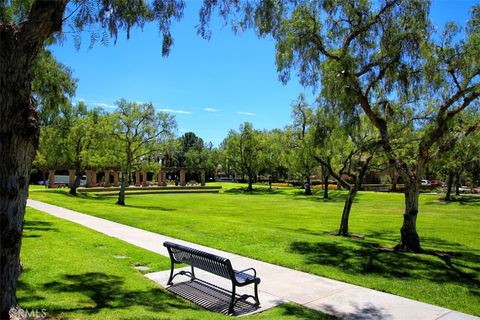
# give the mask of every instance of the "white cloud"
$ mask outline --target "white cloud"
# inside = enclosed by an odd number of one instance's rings
[[[249,116],[254,116],[255,114],[251,112],[248,112],[241,111],[237,112],[237,114]]]
[[[184,114],[191,114],[191,112],[189,111],[176,109],[160,108],[162,109],[158,109],[158,111],[171,113]]]
[[[203,109],[205,110],[203,111],[214,113],[219,111],[220,110],[213,108],[207,107]]]
[[[98,107],[110,109],[112,109],[116,108],[116,106],[112,104],[110,104],[103,102],[96,102],[94,101],[92,102],[93,106]]]

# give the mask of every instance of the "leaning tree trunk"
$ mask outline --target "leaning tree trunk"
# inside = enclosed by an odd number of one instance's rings
[[[34,1],[27,18],[21,24],[15,25],[0,23],[0,165],[0,296],[0,319],[8,319],[10,309],[17,306],[16,295],[16,288],[18,277],[21,271],[20,254],[24,215],[28,191],[29,177],[32,163],[38,146],[39,132],[39,120],[31,96],[31,72],[33,61],[46,40],[52,33],[61,29],[63,14],[67,0],[60,1]]]
[[[396,248],[403,251],[421,252],[420,240],[416,230],[416,223],[418,212],[419,188],[419,182],[415,179],[405,179],[405,211],[404,216],[403,225],[401,229],[401,242]]]
[[[370,162],[372,158],[370,156],[367,161],[362,164],[361,168],[356,177],[354,177],[354,183],[349,185],[345,182],[342,184],[348,187],[349,191],[347,198],[344,205],[344,210],[343,210],[341,222],[339,230],[339,235],[348,236],[349,232],[348,227],[349,221],[349,217],[351,210],[352,205],[355,198],[362,185],[362,182],[367,172]]]
[[[350,187],[348,195],[344,205],[344,207],[341,220],[341,224],[339,230],[339,235],[344,236],[348,236],[349,232],[348,227],[349,229],[348,223],[349,225],[349,217],[351,210],[351,209],[353,202],[358,190],[356,186],[351,186],[353,187]]]

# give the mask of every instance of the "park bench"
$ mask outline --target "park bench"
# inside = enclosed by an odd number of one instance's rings
[[[258,285],[261,279],[256,276],[256,269],[250,268],[240,271],[234,270],[229,259],[195,249],[185,246],[169,242],[163,242],[168,251],[171,261],[171,271],[167,285],[173,285],[173,279],[178,275],[185,275],[190,277],[192,281],[196,279],[194,268],[198,268],[221,277],[228,279],[232,281],[232,291],[224,289],[231,294],[230,303],[228,313],[232,314],[236,303],[241,300],[245,300],[252,297],[255,301],[255,307],[258,307],[260,304],[258,296]],[[236,287],[242,287],[250,284],[254,284],[254,296],[250,295],[243,295],[238,298],[236,296]],[[186,264],[191,266],[191,272],[187,271],[180,271],[174,275],[174,264]],[[246,273],[248,271],[253,272],[253,275]]]

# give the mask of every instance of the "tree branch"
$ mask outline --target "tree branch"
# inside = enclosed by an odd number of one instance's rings
[[[310,19],[311,19],[314,25],[313,30],[310,30],[310,38],[320,52],[324,55],[328,57],[337,61],[341,61],[340,56],[334,54],[328,51],[327,50],[324,44],[322,38],[314,31],[319,29],[318,28],[318,24],[316,19],[314,15],[309,12]]]
[[[449,120],[453,118],[457,114],[466,108],[476,99],[480,96],[480,90],[478,90],[478,85],[474,85],[462,91],[457,92],[454,96],[447,100],[447,102],[441,107],[439,112],[437,116],[437,124],[436,128],[427,135],[422,138],[422,141],[419,146],[419,156],[425,161],[433,157],[429,153],[430,147],[437,141],[447,132],[448,128],[448,124]],[[445,111],[455,102],[459,100],[462,97],[464,97],[463,103],[457,108],[452,110],[445,115]],[[469,93],[474,91],[469,96],[465,96],[465,93]],[[474,90],[477,88],[477,91]]]
[[[480,85],[473,85],[471,86],[461,90],[459,90],[442,105],[439,110],[439,115],[443,115],[448,109],[451,106],[456,102],[467,94],[468,94],[476,90],[480,90]]]
[[[45,42],[53,33],[61,30],[62,26],[62,18],[68,0],[58,0],[54,1],[36,0],[32,5],[27,19],[20,23],[18,37],[18,41],[29,54],[32,61],[37,52],[42,48]]]
[[[350,33],[345,40],[342,47],[342,56],[345,56],[349,47],[351,42],[358,36],[362,33],[365,32],[374,25],[379,22],[380,19],[383,14],[392,7],[397,4],[401,0],[393,0],[391,1],[386,3],[386,4],[370,21],[370,22],[355,30]]]

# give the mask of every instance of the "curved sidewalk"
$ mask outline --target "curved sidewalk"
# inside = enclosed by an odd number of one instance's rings
[[[167,249],[162,246],[164,241],[170,241],[182,244],[228,258],[236,269],[254,267],[262,281],[259,287],[260,298],[263,308],[289,301],[326,313],[349,319],[378,319],[433,320],[437,319],[446,320],[480,320],[480,318],[459,312],[382,292],[294,270],[192,243],[84,214],[57,206],[29,199],[27,205],[33,208],[63,219],[71,221],[145,249],[168,257]],[[155,274],[151,274],[150,278],[156,281]]]

